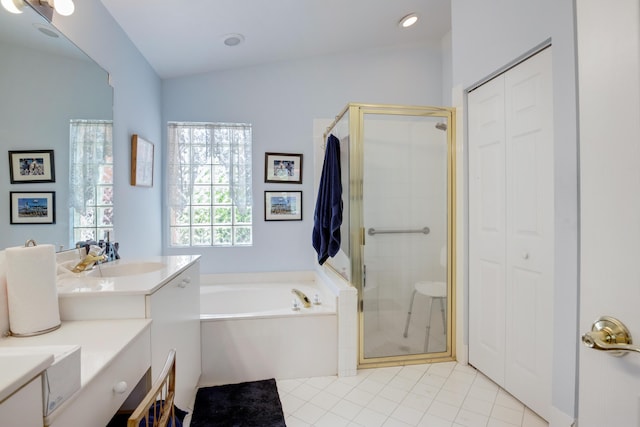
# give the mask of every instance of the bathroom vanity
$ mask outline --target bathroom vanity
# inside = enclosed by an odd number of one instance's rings
[[[60,328],[47,334],[25,338],[9,337],[0,340],[0,372],[14,372],[22,368],[25,372],[24,380],[29,381],[24,387],[17,380],[11,383],[0,381],[0,394],[9,394],[8,398],[0,403],[0,419],[4,426],[44,426],[59,427],[76,425],[89,427],[106,425],[139,381],[143,379],[151,364],[150,349],[150,319],[124,319],[120,320],[81,321],[63,322]],[[53,357],[41,354],[26,356],[2,355],[13,347],[38,347],[55,345],[77,345],[81,346],[80,371],[81,382],[79,390],[70,396],[48,416],[44,416],[43,403],[42,373],[53,363]],[[38,358],[44,359],[38,364]],[[0,373],[0,378],[6,376]],[[16,358],[21,360],[18,364]]]
[[[176,406],[191,411],[201,370],[199,302],[199,256],[170,256],[135,260],[121,260],[104,264],[81,274],[59,273],[57,282],[62,325],[58,330],[42,335],[24,338],[12,337],[0,339],[0,420],[4,426],[5,414],[26,413],[34,420],[19,419],[21,426],[43,426],[62,426],[75,425],[103,427],[121,406],[137,384],[142,386],[141,396],[150,384],[160,373],[170,349],[175,348],[177,352]],[[48,416],[43,416],[41,374],[52,362],[46,357],[32,361],[19,380],[10,381],[5,374],[15,370],[15,365],[9,360],[2,361],[2,347],[58,345],[77,345],[81,346],[81,384],[79,389]]]

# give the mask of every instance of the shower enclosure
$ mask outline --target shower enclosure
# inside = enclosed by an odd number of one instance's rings
[[[348,104],[326,131],[324,141],[332,134],[340,140],[340,147],[344,210],[341,231],[342,240],[340,252],[325,263],[358,289],[359,317],[359,367],[394,365],[453,359],[455,355],[454,340],[455,299],[454,254],[455,185],[454,180],[454,112],[451,108],[361,104]]]

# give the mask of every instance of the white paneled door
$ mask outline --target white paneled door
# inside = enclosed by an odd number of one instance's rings
[[[602,316],[609,316],[619,320],[629,329],[634,347],[640,344],[640,165],[640,5],[638,0],[619,0],[611,3],[598,0],[576,1],[579,69],[580,175],[580,246],[580,334],[591,332],[593,322]],[[578,422],[580,427],[628,427],[640,425],[640,353],[628,352],[621,357],[615,357],[609,352],[581,346],[579,353],[579,387]]]
[[[553,291],[554,210],[553,205],[553,134],[551,48],[547,48],[469,93],[469,187],[470,255],[469,304],[470,316],[469,359],[471,363],[544,418],[549,418],[551,398],[551,342]]]

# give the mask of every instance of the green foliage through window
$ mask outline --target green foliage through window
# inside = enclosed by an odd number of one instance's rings
[[[245,124],[211,123],[182,123],[170,122],[168,126],[168,137],[169,149],[167,164],[167,169],[169,200],[169,245],[174,247],[187,246],[247,246],[252,244],[251,156],[252,134],[251,125]]]

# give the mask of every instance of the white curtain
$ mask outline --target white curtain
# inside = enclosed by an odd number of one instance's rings
[[[70,124],[70,170],[71,206],[83,215],[87,205],[95,205],[97,197],[97,184],[101,183],[102,164],[113,164],[112,143],[112,122],[100,120],[72,120]]]
[[[167,159],[169,205],[178,208],[185,208],[190,202],[198,165],[216,163],[218,162],[224,166],[229,180],[230,195],[234,206],[243,214],[252,203],[251,168],[252,161],[251,154],[252,129],[250,124],[223,123],[184,123],[170,122],[168,128],[168,161]]]

